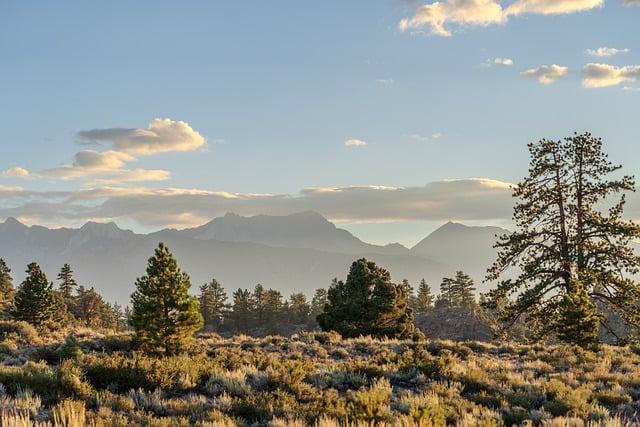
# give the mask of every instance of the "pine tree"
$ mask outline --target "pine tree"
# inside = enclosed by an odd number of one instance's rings
[[[58,288],[61,293],[66,301],[71,300],[74,292],[77,287],[77,284],[73,277],[73,272],[70,265],[65,263],[61,269],[57,277],[59,281],[59,286]]]
[[[323,288],[320,288],[315,291],[311,302],[311,306],[309,319],[309,323],[311,327],[315,327],[319,326],[317,322],[317,318],[324,310],[325,306],[327,302],[327,290]],[[337,284],[337,279],[334,278],[333,285]]]
[[[289,315],[289,321],[294,324],[303,324],[308,322],[311,309],[306,297],[303,293],[295,293],[290,296],[288,307]]]
[[[80,285],[77,290],[77,294],[74,300],[72,311],[75,318],[84,325],[89,327],[109,329],[118,329],[118,315],[112,306],[93,288],[86,288]]]
[[[252,327],[262,327],[265,322],[265,295],[266,291],[261,284],[257,284],[254,288],[252,296],[252,306],[254,325],[253,323]]]
[[[116,325],[115,329],[118,331],[124,331],[128,329],[129,325],[126,309],[124,311],[120,304],[114,303],[112,308],[116,321]]]
[[[559,313],[554,327],[557,332],[557,336],[561,341],[570,342],[583,347],[588,347],[596,345],[599,340],[599,326],[603,316],[598,310],[597,306],[589,296],[581,282],[576,282],[571,292],[563,296],[562,304],[559,307]]]
[[[470,276],[462,271],[457,271],[455,276],[450,283],[450,298],[452,306],[459,307],[468,307],[476,304],[475,297],[475,288],[474,283]]]
[[[420,314],[425,313],[429,311],[433,308],[434,302],[434,298],[430,287],[427,283],[424,278],[420,282],[418,289],[417,294],[414,300],[414,304],[412,308],[416,314]]]
[[[328,300],[323,312],[318,317],[318,322],[324,331],[333,330],[338,332],[345,337],[356,337],[360,335],[371,335],[376,337],[407,338],[417,337],[418,333],[413,323],[413,314],[407,303],[407,296],[403,286],[392,283],[389,272],[362,258],[354,262],[345,282],[335,280],[328,292]]]
[[[413,310],[414,314],[416,313],[415,308],[417,305],[417,301],[414,288],[413,287],[410,283],[408,279],[403,279],[401,283],[401,285],[404,289],[404,291],[407,296],[407,302],[409,307]]]
[[[227,302],[228,297],[222,285],[215,279],[211,279],[211,281],[202,285],[200,288],[200,306],[205,326],[217,331],[221,331],[229,306]]]
[[[278,291],[269,288],[264,294],[263,305],[263,323],[257,326],[265,329],[266,332],[270,334],[275,334],[280,332],[280,325],[283,320],[285,308],[285,303],[282,294]]]
[[[12,278],[10,274],[11,270],[2,258],[0,258],[0,319],[6,318],[13,306],[15,293],[13,286]]]
[[[621,167],[610,162],[602,149],[602,140],[587,133],[557,141],[543,140],[529,146],[531,164],[528,176],[515,188],[514,195],[518,200],[514,208],[515,232],[501,237],[495,247],[499,249],[498,259],[489,270],[487,280],[492,281],[501,279],[509,269],[518,271],[517,277],[500,280],[496,289],[491,291],[485,303],[486,307],[497,311],[499,319],[507,327],[521,319],[541,337],[555,335],[567,342],[576,343],[591,342],[598,329],[592,315],[594,307],[606,307],[616,312],[628,323],[635,326],[640,325],[640,310],[637,302],[640,297],[640,286],[630,278],[640,270],[640,258],[635,255],[630,245],[631,241],[640,237],[640,226],[623,219],[625,192],[634,191],[635,185],[633,177],[611,178]],[[570,331],[563,329],[581,311],[588,319],[574,324]],[[603,202],[612,207],[607,210],[602,209]],[[605,322],[605,316],[600,316],[600,320]]]
[[[188,291],[191,285],[189,276],[180,270],[175,259],[169,250],[164,244],[160,243],[154,254],[149,260],[145,276],[137,279],[136,284],[136,291],[131,295],[133,308],[130,322],[144,351],[153,354],[173,355],[184,351],[192,341],[194,332],[201,328],[203,323],[197,298],[190,295]]]
[[[248,333],[254,324],[254,316],[252,296],[250,291],[245,289],[239,289],[233,293],[233,300],[231,312],[228,314],[230,323],[235,331],[241,333]]]
[[[37,263],[30,263],[26,269],[27,276],[21,284],[15,294],[15,300],[12,312],[12,317],[16,320],[20,320],[25,321],[37,327],[46,326],[53,326],[54,320],[56,316],[57,307],[55,294],[53,288],[53,284],[49,282],[45,274]]]
[[[435,303],[436,307],[454,307],[453,285],[454,279],[446,277],[442,279],[440,286],[440,292],[437,298]]]

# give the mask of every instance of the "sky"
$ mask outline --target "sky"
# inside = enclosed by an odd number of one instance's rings
[[[286,1],[73,1],[0,1],[0,218],[15,217],[26,223],[55,227],[78,226],[87,221],[111,222],[139,232],[199,225],[225,213],[278,215],[314,209],[367,242],[414,244],[442,223],[451,220],[472,224],[509,225],[512,185],[527,173],[527,143],[587,131],[603,138],[610,157],[632,175],[640,173],[640,119],[640,0],[365,0],[312,2]]]

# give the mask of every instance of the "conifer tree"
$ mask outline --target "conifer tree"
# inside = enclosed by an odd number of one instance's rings
[[[307,323],[309,316],[311,308],[307,300],[306,296],[302,293],[295,293],[290,296],[288,307],[289,315],[289,322],[296,324],[300,324]]]
[[[635,326],[640,326],[640,287],[631,277],[639,272],[640,259],[630,246],[631,241],[640,237],[640,227],[631,221],[623,219],[625,200],[624,193],[636,189],[632,176],[612,177],[621,167],[610,162],[602,148],[602,140],[587,133],[557,141],[545,140],[529,145],[531,160],[529,175],[514,189],[514,195],[518,200],[514,208],[515,232],[501,237],[495,247],[499,250],[498,259],[489,270],[487,280],[500,282],[489,294],[484,306],[497,311],[499,319],[508,327],[522,318],[540,337],[555,335],[564,341],[579,344],[592,342],[599,329],[593,312],[603,306],[615,312],[628,323]],[[512,269],[519,274],[514,278],[502,278]],[[597,316],[603,323],[606,316]]]
[[[13,285],[11,274],[11,270],[2,258],[0,258],[0,318],[5,318],[9,313],[13,305],[15,292]]]
[[[137,279],[136,284],[136,290],[132,295],[132,311],[130,323],[135,330],[137,338],[143,350],[152,354],[173,355],[184,351],[192,341],[194,332],[202,327],[203,321],[197,298],[190,295],[188,291],[191,285],[189,276],[180,270],[176,261],[168,247],[161,242],[154,255],[148,261],[146,275]]]
[[[475,288],[474,283],[470,276],[462,271],[457,271],[455,276],[450,283],[450,291],[451,295],[450,299],[453,306],[457,307],[470,306],[476,304],[475,297]]]
[[[93,288],[86,288],[82,285],[78,287],[72,310],[74,317],[85,326],[109,329],[117,329],[118,325],[118,315],[112,306]]]
[[[254,325],[253,323],[252,327],[264,325],[265,321],[265,295],[266,291],[261,284],[257,284],[254,288],[252,296],[252,306]]]
[[[236,332],[248,333],[252,326],[254,321],[253,316],[253,304],[251,292],[246,289],[239,289],[233,293],[233,298],[232,309],[229,315],[230,322]]]
[[[360,335],[371,335],[377,337],[404,338],[411,338],[419,335],[413,323],[413,314],[407,303],[407,296],[402,285],[392,284],[389,272],[379,267],[374,263],[363,258],[353,262],[345,282],[335,280],[328,292],[328,300],[323,312],[318,317],[318,322],[324,331],[333,330],[338,332],[345,337],[356,337]]]
[[[417,302],[414,288],[413,287],[410,283],[408,279],[403,279],[401,283],[401,285],[404,289],[404,291],[407,296],[407,302],[409,307],[413,310],[414,314],[416,313],[415,308],[417,304]]]
[[[25,321],[37,327],[46,326],[52,326],[58,309],[52,283],[49,282],[45,274],[37,263],[30,263],[26,269],[27,276],[16,291],[14,305],[12,312],[12,317],[16,320],[20,320]]]
[[[61,269],[57,277],[59,281],[59,286],[58,288],[65,300],[66,301],[71,300],[74,292],[77,287],[77,283],[73,277],[73,272],[69,264],[65,263]]]
[[[279,326],[284,317],[285,305],[282,294],[278,291],[269,288],[264,294],[263,303],[263,323],[259,324],[257,327],[264,328],[267,333],[273,334],[281,332]]]
[[[320,288],[315,291],[311,301],[310,314],[310,326],[314,327],[318,327],[317,317],[322,313],[327,302],[327,290],[323,288]],[[333,284],[337,284],[337,279],[334,279]]]
[[[216,331],[221,331],[229,306],[227,302],[228,297],[222,285],[215,279],[211,279],[210,282],[203,284],[200,288],[200,306],[205,326],[211,328]]]
[[[418,289],[417,294],[414,300],[414,304],[413,309],[416,314],[421,314],[430,311],[433,307],[434,302],[434,298],[430,287],[427,283],[424,278],[420,282]]]

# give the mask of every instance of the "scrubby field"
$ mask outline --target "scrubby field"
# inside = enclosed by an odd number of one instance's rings
[[[472,342],[429,341],[416,343],[408,341],[360,339],[343,340],[331,333],[307,333],[287,338],[277,336],[258,339],[245,336],[224,339],[212,334],[200,336],[191,354],[162,359],[150,358],[133,352],[130,334],[103,335],[90,331],[75,331],[78,341],[65,340],[65,335],[41,337],[27,325],[3,321],[0,370],[2,426],[55,425],[133,426],[138,425],[168,426],[267,425],[279,426],[384,424],[406,426],[456,425],[487,426],[530,423],[554,426],[603,425],[632,425],[640,408],[640,358],[637,347],[602,347],[597,353],[563,346],[494,345]]]

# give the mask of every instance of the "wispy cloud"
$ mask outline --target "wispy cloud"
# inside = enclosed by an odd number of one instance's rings
[[[640,81],[640,65],[632,65],[620,67],[601,63],[589,63],[583,67],[582,73],[583,77],[582,83],[585,88],[601,88],[618,85],[622,83],[632,82],[636,82]]]
[[[378,83],[385,86],[390,86],[395,84],[395,80],[391,78],[383,78],[381,79],[376,79],[376,83]]]
[[[614,56],[621,53],[628,53],[630,50],[627,48],[622,49],[607,47],[600,47],[596,49],[587,49],[586,51],[587,55],[595,57],[609,57]]]
[[[24,178],[31,177],[31,175],[30,171],[23,167],[17,166],[16,166],[0,172],[0,177],[5,178]]]
[[[344,146],[351,147],[361,147],[366,146],[369,144],[365,141],[360,139],[346,139],[348,140],[344,141]]]
[[[521,72],[521,75],[528,78],[532,78],[537,80],[541,83],[547,85],[555,82],[567,75],[569,70],[568,67],[561,66],[554,64],[549,66],[545,65],[540,66],[535,68],[528,69]]]
[[[432,135],[424,135],[416,133],[409,135],[410,138],[416,141],[420,142],[429,143],[434,142],[442,137],[442,133],[438,132],[434,133],[430,134]]]
[[[605,0],[516,0],[504,8],[499,0],[443,0],[421,5],[412,17],[401,20],[398,27],[402,31],[419,29],[426,26],[430,28],[431,34],[441,36],[451,36],[454,30],[459,28],[497,25],[506,23],[511,17],[526,14],[552,15],[576,13],[592,9],[603,5]]]

